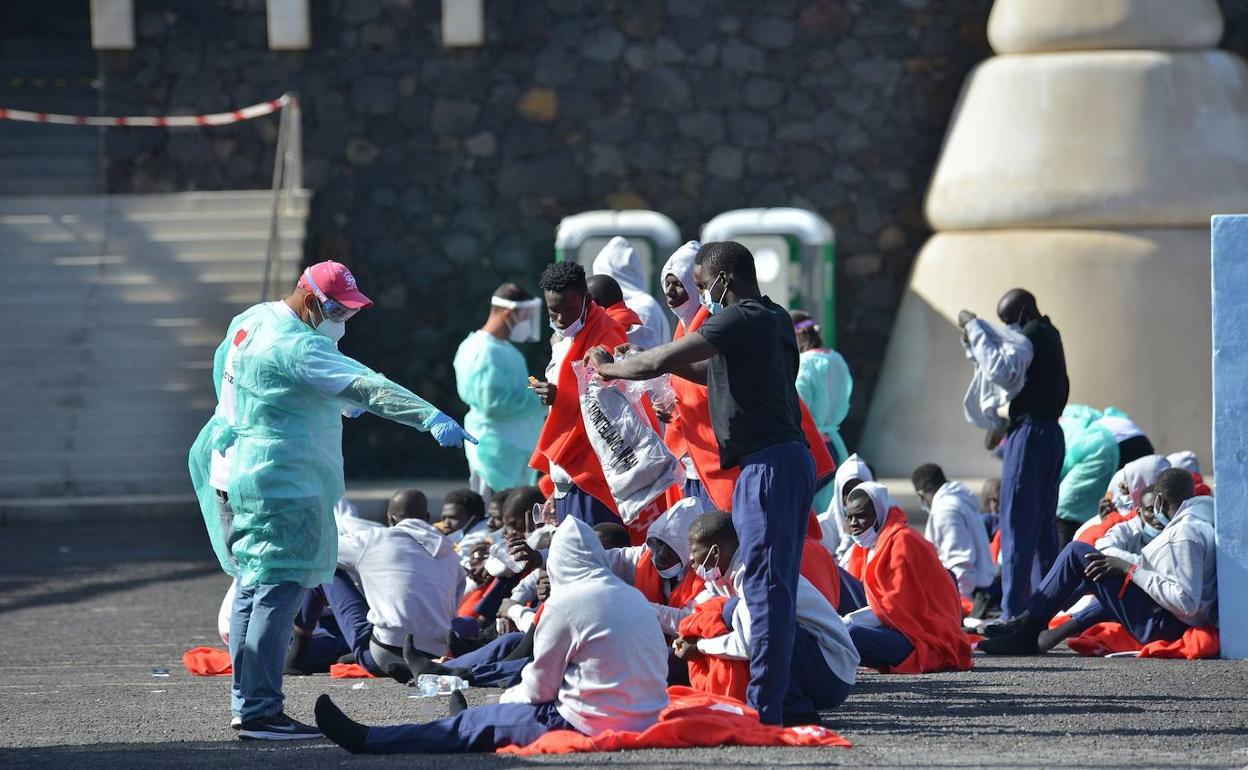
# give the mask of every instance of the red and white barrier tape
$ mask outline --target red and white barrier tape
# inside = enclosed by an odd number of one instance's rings
[[[190,116],[135,116],[131,117],[79,116],[16,110],[0,108],[0,120],[7,120],[68,125],[164,127],[221,126],[272,114],[295,101],[287,94],[277,99],[249,106],[230,112]]]

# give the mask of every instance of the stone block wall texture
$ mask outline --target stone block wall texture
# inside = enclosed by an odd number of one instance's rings
[[[456,415],[465,411],[455,394],[451,361],[458,342],[483,319],[488,296],[502,280],[515,280],[535,291],[540,267],[552,257],[554,226],[566,215],[597,208],[650,208],[671,215],[686,237],[695,237],[702,223],[726,209],[759,206],[801,206],[823,214],[837,229],[840,345],[856,377],[855,399],[846,431],[852,440],[862,424],[914,254],[930,233],[922,214],[924,194],[960,87],[971,68],[989,54],[985,31],[991,0],[542,0],[486,3],[486,45],[477,49],[445,49],[440,45],[438,0],[318,0],[311,4],[313,45],[307,52],[268,51],[263,0],[136,0],[136,50],[100,54],[104,114],[165,114],[226,109],[297,90],[304,108],[305,184],[314,194],[304,257],[309,262],[333,257],[349,264],[379,305],[352,321],[341,347]],[[205,132],[106,131],[107,183],[111,193],[268,187],[277,121],[269,120]],[[367,416],[346,426],[345,449],[348,477],[401,477],[464,472],[462,455],[439,450],[428,438]],[[1227,2],[1228,44],[1248,49],[1248,15],[1241,2]],[[534,373],[540,372],[549,348],[526,345]]]

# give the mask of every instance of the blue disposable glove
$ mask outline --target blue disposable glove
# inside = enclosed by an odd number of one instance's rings
[[[456,421],[440,411],[428,424],[428,429],[442,447],[454,448],[461,447],[465,440],[478,445],[478,440],[462,428]]]

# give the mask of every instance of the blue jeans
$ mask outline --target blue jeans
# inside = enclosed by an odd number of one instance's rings
[[[370,728],[365,739],[365,753],[448,753],[491,752],[504,745],[528,745],[548,732],[572,728],[557,711],[555,702],[539,704],[490,704],[467,709],[454,716],[426,723]]]
[[[815,637],[803,627],[797,626],[795,630],[792,661],[787,692],[784,703],[784,718],[786,724],[813,724],[819,721],[818,710],[835,708],[846,700],[853,686],[839,679],[830,669]]]
[[[1033,619],[1046,627],[1053,616],[1087,592],[1094,593],[1097,601],[1073,616],[1083,630],[1097,623],[1111,621],[1121,623],[1142,645],[1159,640],[1174,641],[1182,637],[1188,626],[1158,604],[1133,582],[1129,584],[1124,594],[1119,597],[1124,578],[1110,577],[1097,581],[1088,580],[1084,573],[1088,555],[1097,552],[1092,546],[1076,541],[1065,547],[1056,562],[1026,606]]]
[[[1064,459],[1064,436],[1057,421],[1026,418],[1008,437],[1003,461],[1000,500],[1002,603],[1003,618],[1019,615],[1032,590],[1031,575],[1033,560],[1039,559],[1041,575],[1049,570],[1058,552],[1056,513],[1061,470]]]
[[[862,666],[877,668],[884,666],[896,666],[903,662],[914,650],[913,646],[905,635],[895,629],[884,627],[850,626],[849,631],[851,639],[859,653]]]
[[[296,582],[237,586],[230,623],[230,649],[232,668],[231,711],[245,722],[278,714],[283,710],[284,697],[282,685],[286,654],[291,642],[294,618],[306,590]]]
[[[572,516],[581,520],[592,526],[601,523],[611,523],[622,524],[622,519],[613,511],[603,503],[588,493],[573,485],[564,497],[554,499],[557,519],[560,523],[568,516]]]
[[[732,520],[739,539],[739,554],[744,566],[744,596],[751,618],[750,682],[747,689],[747,703],[758,711],[763,724],[783,724],[783,705],[788,687],[796,624],[796,592],[807,522],[814,491],[814,461],[806,445],[795,442],[785,442],[743,457],[733,499]]]

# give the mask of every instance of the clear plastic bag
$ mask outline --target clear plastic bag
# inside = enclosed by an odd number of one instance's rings
[[[644,396],[649,396],[652,405],[655,410],[669,413],[673,411],[677,398],[671,383],[669,374],[663,374],[650,380],[634,381],[618,381],[617,387],[628,396],[630,400],[636,405],[640,404]],[[622,361],[638,353],[631,349],[617,359]]]
[[[584,366],[581,362],[573,362],[573,370],[577,377],[582,415],[589,440],[598,458],[622,519],[626,525],[633,523],[669,486],[683,481],[683,470],[652,426],[641,404],[641,397],[630,395],[629,383],[622,381],[605,382],[595,377],[595,370]]]

